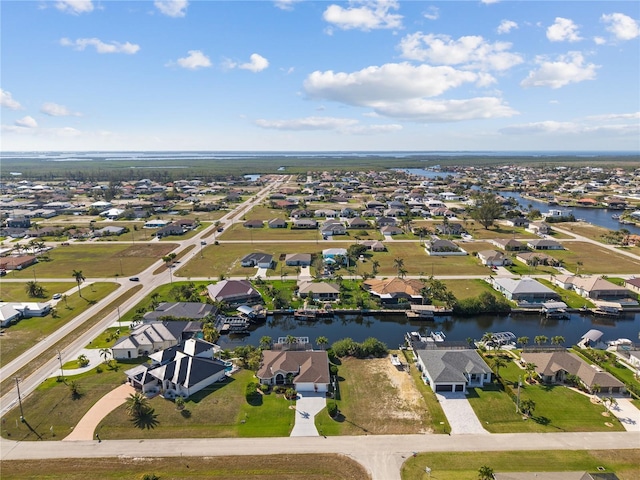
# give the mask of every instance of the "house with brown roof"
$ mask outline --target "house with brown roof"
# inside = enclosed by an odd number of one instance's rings
[[[7,270],[20,270],[36,263],[38,259],[32,255],[23,255],[21,256],[12,256],[0,258],[0,269]]]
[[[555,284],[565,289],[574,291],[583,297],[595,300],[613,301],[618,302],[622,301],[627,304],[638,304],[632,297],[634,295],[626,288],[615,284],[597,275],[582,276],[558,275],[552,280]]]
[[[339,298],[340,290],[339,286],[334,283],[321,282],[301,281],[298,285],[298,295],[302,298],[312,297],[314,300],[329,301],[337,300]]]
[[[607,372],[594,365],[589,364],[576,355],[567,351],[543,352],[530,352],[524,351],[521,356],[523,363],[531,363],[536,365],[535,370],[544,383],[561,383],[565,381],[568,375],[574,375],[580,378],[580,381],[591,391],[595,385],[600,386],[600,393],[621,393],[625,391],[624,384]]]
[[[262,385],[284,385],[287,381],[287,376],[291,375],[293,379],[293,385],[298,392],[328,392],[330,379],[328,356],[326,351],[281,351],[265,350],[262,354],[262,361],[256,375]]]
[[[483,265],[490,266],[498,266],[511,265],[511,259],[503,253],[495,250],[483,250],[477,252],[478,257],[481,261]]]
[[[285,259],[285,264],[288,266],[307,266],[311,265],[312,258],[311,254],[307,253],[296,253],[292,254],[286,254]]]
[[[212,284],[207,287],[208,294],[211,299],[215,301],[223,301],[230,304],[251,303],[261,302],[262,298],[260,294],[251,284],[248,280],[223,280],[215,284]]]
[[[363,282],[363,288],[372,295],[376,296],[384,303],[393,304],[398,303],[402,298],[411,303],[422,303],[423,299],[422,292],[424,285],[420,280],[414,279],[409,279],[394,277],[387,279],[369,279]]]
[[[521,251],[526,250],[526,246],[520,242],[512,238],[507,239],[493,239],[489,240],[493,245],[506,251]]]

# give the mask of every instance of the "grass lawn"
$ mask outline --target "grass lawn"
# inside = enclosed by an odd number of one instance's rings
[[[515,406],[506,393],[495,383],[493,388],[474,389],[468,397],[472,407],[480,420],[491,433],[522,432],[540,432],[624,431],[622,425],[613,417],[603,417],[603,407],[591,403],[590,398],[563,386],[547,385],[530,385],[523,381],[520,400],[530,399],[535,402],[535,410],[532,419],[523,420],[521,415],[515,413]],[[512,361],[500,369],[501,377],[516,386],[520,375],[524,379],[524,372]],[[605,422],[613,423],[612,427],[605,426]]]
[[[493,469],[496,473],[515,472],[540,472],[585,471],[592,473],[601,473],[597,467],[605,467],[604,473],[616,473],[620,480],[634,480],[638,478],[638,464],[640,464],[640,448],[635,450],[569,451],[559,451],[455,452],[436,452],[420,453],[416,456],[408,458],[402,468],[401,475],[402,480],[426,480],[425,464],[432,469],[432,478],[439,480],[477,480],[479,468],[485,465]]]
[[[315,229],[300,229],[280,228],[270,228],[265,225],[263,228],[246,228],[240,223],[235,223],[227,228],[217,236],[217,240],[236,241],[249,241],[272,240],[323,240],[319,230]]]
[[[207,228],[211,225],[211,222],[201,222],[200,225],[188,231],[182,235],[171,235],[163,237],[159,240],[163,242],[167,241],[169,242],[172,241],[180,241],[189,239],[193,237]]]
[[[608,273],[625,274],[638,273],[640,270],[640,259],[635,259],[615,253],[601,246],[583,242],[565,242],[564,245],[567,250],[556,250],[547,252],[552,256],[565,262],[565,267],[574,273],[578,267],[577,262],[582,262],[582,266],[579,267],[579,274],[590,274]]]
[[[506,238],[510,238],[514,236],[518,238],[538,238],[535,234],[528,232],[523,228],[519,227],[515,227],[499,224],[495,225],[486,230],[481,224],[469,220],[465,226],[464,222],[463,225],[470,235],[472,235],[474,239],[485,239]]]
[[[117,362],[118,371],[103,367],[102,373],[96,373],[95,369],[79,375],[65,377],[68,382],[75,380],[79,386],[80,398],[73,399],[68,385],[62,382],[58,382],[56,378],[49,378],[22,402],[26,424],[17,421],[20,414],[18,406],[13,409],[3,417],[3,421],[2,436],[14,440],[38,440],[38,434],[42,440],[60,440],[64,438],[98,399],[123,383],[126,379],[123,371],[142,361]]]
[[[449,290],[454,294],[456,298],[460,300],[470,298],[476,297],[482,293],[487,292],[497,297],[499,294],[485,281],[481,279],[467,279],[465,280],[445,280],[444,282]]]
[[[111,244],[103,241],[103,243],[81,244],[74,243],[69,246],[52,249],[49,253],[50,261],[38,263],[21,271],[9,274],[13,277],[29,279],[33,277],[34,267],[38,278],[49,278],[72,277],[73,270],[79,270],[87,277],[112,277],[116,275],[127,276],[138,273],[174,249],[178,245],[169,243],[139,244]]]
[[[301,478],[312,480],[366,480],[371,478],[365,469],[358,463],[346,456],[335,454],[308,454],[290,455],[242,455],[231,457],[167,457],[155,458],[148,462],[137,459],[121,457],[117,458],[70,459],[15,461],[3,461],[2,468],[3,478],[17,480],[62,478],[72,480],[84,480],[88,478],[95,478],[115,480],[128,480],[141,478],[146,474],[156,474],[162,479],[214,478],[220,480],[254,479],[259,480],[297,480]]]
[[[48,301],[54,293],[62,293],[76,286],[75,281],[71,282],[39,282],[37,283],[45,289],[45,298],[33,298],[28,296],[25,290],[25,283],[4,282],[0,284],[0,301],[7,302],[41,302]]]
[[[176,410],[174,402],[158,396],[149,401],[154,411],[153,417],[142,427],[135,427],[123,406],[119,407],[102,420],[98,427],[102,439],[117,439],[186,438],[265,437],[288,436],[294,424],[294,410],[288,407],[292,404],[282,396],[272,393],[261,396],[261,401],[257,406],[249,405],[245,398],[245,388],[248,382],[254,381],[254,372],[242,369],[225,382],[215,384],[199,392],[186,401],[184,410],[180,411]]]
[[[394,265],[394,258],[402,258],[408,275],[422,275],[426,277],[430,275],[480,275],[489,273],[487,267],[480,265],[479,261],[473,255],[461,256],[429,256],[423,248],[416,243],[404,242],[386,242],[387,251],[374,253],[372,258],[380,262],[378,277],[397,275],[397,270]]]
[[[342,359],[338,366],[339,390],[336,400],[340,413],[335,421],[324,410],[317,415],[315,421],[318,431],[326,435],[408,434],[425,432],[429,430],[430,421],[426,403],[413,384],[406,392],[407,395],[414,395],[410,403],[405,396],[388,375],[386,368],[392,367],[389,358],[361,360],[349,357]],[[398,375],[407,375],[402,372]]]
[[[583,222],[566,222],[558,225],[561,228],[575,234],[581,235],[590,239],[602,242],[602,236],[612,231],[612,230],[599,226]],[[623,228],[624,224],[619,226]]]
[[[550,288],[560,295],[562,301],[567,304],[568,308],[581,308],[585,306],[589,307],[593,307],[594,305],[591,301],[581,296],[577,292],[573,291],[566,290],[554,284],[550,281],[542,278],[538,278],[537,281]]]
[[[531,275],[550,274],[554,274],[558,272],[554,267],[542,265],[539,265],[535,267],[527,265],[514,258],[512,265],[505,267],[512,273],[518,275]]]
[[[67,296],[66,303],[61,299],[56,306],[57,315],[54,319],[52,313],[44,317],[34,317],[24,319],[5,329],[5,333],[0,338],[0,349],[3,353],[0,357],[0,365],[4,366],[46,337],[64,325],[73,318],[79,314],[90,305],[102,299],[119,287],[117,283],[98,282],[82,289],[84,299],[80,298],[77,292]],[[73,284],[65,283],[66,289]],[[3,292],[5,286],[14,284],[3,284]]]
[[[221,243],[217,245],[210,245],[203,249],[203,257],[197,256],[177,271],[173,276],[188,277],[208,277],[217,280],[221,274],[225,276],[253,276],[257,270],[253,267],[242,267],[240,261],[247,254],[253,252],[262,252],[272,254],[276,262],[275,269],[269,271],[270,278],[279,278],[281,273],[280,267],[285,262],[280,260],[281,256],[290,253],[308,253],[321,255],[322,249],[333,248],[348,248],[349,243],[331,242],[325,242],[321,241],[317,243],[283,244],[272,243],[248,244]],[[283,267],[290,279],[296,277],[296,267]]]

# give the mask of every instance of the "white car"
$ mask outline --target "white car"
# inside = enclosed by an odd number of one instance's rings
[[[58,293],[57,293],[52,296],[53,301],[54,300],[57,300],[61,298],[62,298],[62,294]]]

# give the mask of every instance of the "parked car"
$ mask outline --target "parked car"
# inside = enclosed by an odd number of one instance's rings
[[[62,294],[58,293],[55,293],[52,297],[53,300],[57,300],[61,298],[62,298]]]
[[[200,244],[203,245],[207,245],[207,242],[205,241],[201,241]]]
[[[130,277],[129,280],[132,281],[136,282],[139,281],[139,277]]]

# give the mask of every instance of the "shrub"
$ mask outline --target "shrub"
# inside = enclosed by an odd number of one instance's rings
[[[286,389],[286,388],[280,385],[274,388],[274,392],[277,394],[281,394],[285,393]]]
[[[257,391],[258,385],[259,387],[258,383],[254,382],[249,382],[246,387],[245,392],[245,396],[248,402],[249,401],[250,401],[258,395]]]
[[[270,388],[270,386],[266,384],[260,384],[259,387],[261,391],[266,393],[269,392]]]
[[[337,417],[338,411],[338,407],[335,401],[332,401],[327,403],[327,411],[329,415],[333,418]]]
[[[331,364],[330,367],[330,373],[332,376],[336,376],[338,373],[338,366],[333,364]]]
[[[297,391],[293,388],[288,388],[285,393],[285,397],[289,400],[292,400],[296,398],[297,396]]]

